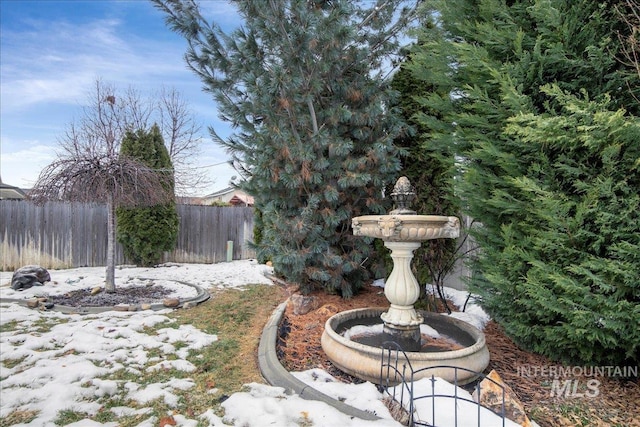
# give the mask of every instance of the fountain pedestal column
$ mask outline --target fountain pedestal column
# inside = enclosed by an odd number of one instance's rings
[[[414,250],[420,247],[420,242],[404,242],[388,241],[384,245],[391,250],[391,257],[393,261],[393,269],[385,284],[385,295],[390,303],[390,309],[381,315],[384,325],[384,332],[392,336],[392,340],[397,341],[405,350],[412,351],[420,348],[420,325],[423,321],[423,317],[416,312],[413,306],[419,296],[420,290],[419,285],[411,270],[411,262]]]
[[[419,296],[420,290],[419,285],[411,270],[411,261],[413,257],[413,251],[420,247],[420,242],[396,242],[388,241],[383,244],[391,250],[390,255],[393,261],[393,268],[391,273],[385,283],[385,288],[384,293],[390,304],[389,310],[380,316],[385,323],[397,326],[411,326],[420,325],[424,319],[415,311],[413,306]]]

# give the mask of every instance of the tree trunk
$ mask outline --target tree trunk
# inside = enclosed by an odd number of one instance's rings
[[[113,203],[113,198],[109,195],[107,205],[107,258],[106,275],[105,288],[106,292],[115,293],[115,213],[115,207]]]

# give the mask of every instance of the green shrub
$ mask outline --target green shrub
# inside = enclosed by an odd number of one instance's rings
[[[117,240],[122,244],[124,257],[137,265],[150,266],[157,264],[162,261],[163,252],[172,250],[175,246],[179,227],[179,220],[175,206],[175,201],[167,204],[147,207],[129,208],[118,208],[116,212],[117,218]],[[150,131],[140,130],[136,132],[127,131],[123,140],[120,154],[138,159],[151,168],[158,170],[158,173],[172,173],[173,167],[158,127],[154,125]]]
[[[562,114],[524,114],[510,119],[506,133],[535,150],[537,158],[522,176],[509,178],[507,187],[488,201],[492,207],[519,214],[512,221],[503,223],[499,235],[492,236],[487,229],[479,231],[478,237],[484,244],[478,263],[483,274],[475,284],[475,290],[482,295],[485,307],[517,342],[551,358],[569,363],[596,364],[638,363],[640,351],[640,172],[640,123],[636,117],[626,115],[622,110],[610,111],[606,102],[595,102],[568,95],[553,86],[544,90],[562,107]]]

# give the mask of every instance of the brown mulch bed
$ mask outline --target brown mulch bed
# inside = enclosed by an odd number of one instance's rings
[[[640,426],[640,379],[624,380],[606,376],[562,377],[560,381],[573,380],[580,385],[583,396],[573,395],[551,397],[551,383],[554,379],[547,375],[541,375],[528,368],[560,366],[545,357],[523,350],[506,336],[499,325],[492,321],[487,324],[484,331],[491,359],[485,374],[495,369],[506,383],[514,390],[529,416],[542,427],[569,426]],[[387,307],[388,303],[380,287],[367,286],[353,299],[345,300],[336,295],[329,295],[323,292],[313,292],[317,308],[305,315],[295,315],[290,301],[284,313],[277,352],[283,366],[290,371],[301,371],[319,367],[344,382],[362,382],[340,371],[326,358],[320,344],[320,340],[326,320],[335,313],[351,309],[369,307]],[[598,396],[593,396],[593,390],[585,386],[589,380],[598,380]],[[288,287],[289,295],[296,292],[295,287]]]

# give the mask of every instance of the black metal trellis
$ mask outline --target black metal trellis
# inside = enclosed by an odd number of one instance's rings
[[[406,411],[405,419],[408,426],[437,426],[435,406],[436,398],[447,398],[469,402],[477,405],[477,426],[482,427],[481,418],[481,412],[482,408],[488,409],[502,418],[502,427],[505,427],[506,418],[505,411],[505,397],[504,386],[483,374],[466,368],[448,365],[442,365],[426,367],[414,371],[405,351],[395,342],[388,341],[382,344],[382,349],[379,390],[391,398],[395,405]],[[422,372],[439,368],[448,368],[454,370],[454,394],[435,394],[435,387],[436,377],[432,374],[430,379],[431,383],[431,393],[415,397],[414,388],[414,379]],[[487,379],[499,387],[502,395],[500,413],[488,407],[483,406],[479,403],[481,395],[480,383],[481,379]],[[473,390],[477,393],[478,402],[459,395],[458,371],[463,371],[475,374],[479,377]],[[416,418],[415,407],[415,402],[422,399],[431,399],[431,418],[430,422]],[[459,408],[457,403],[454,407],[454,426],[458,427],[458,414]],[[408,398],[405,401],[405,394]],[[460,427],[469,427],[465,425]]]

